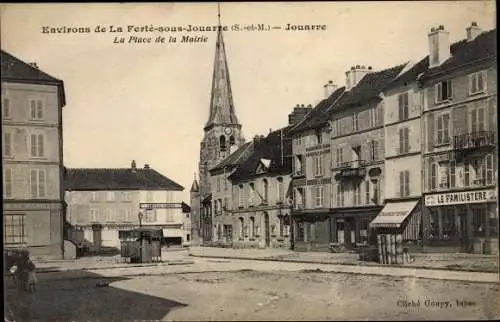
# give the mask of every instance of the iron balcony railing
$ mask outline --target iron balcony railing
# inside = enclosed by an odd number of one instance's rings
[[[496,132],[490,131],[477,131],[475,132],[467,133],[455,136],[454,139],[454,150],[463,150],[474,149],[484,147],[495,147],[495,142]]]
[[[360,177],[364,177],[366,174],[366,162],[363,160],[357,160],[353,161],[343,162],[339,164],[336,170],[338,172],[336,176],[337,178]]]

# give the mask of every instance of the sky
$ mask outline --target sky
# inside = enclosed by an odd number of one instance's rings
[[[189,190],[198,167],[200,142],[203,136],[203,127],[208,118],[216,36],[215,32],[185,33],[128,33],[94,32],[95,26],[142,26],[217,25],[217,2],[209,3],[89,4],[16,4],[0,5],[1,35],[1,48],[27,62],[36,62],[41,70],[65,82],[66,105],[63,110],[64,163],[68,167],[129,167],[133,159],[140,167],[146,163],[184,187],[183,201],[189,201]],[[392,2],[338,2],[220,3],[222,25],[266,24],[277,26],[315,24],[327,26],[325,31],[226,31],[224,37],[235,108],[246,140],[287,125],[287,116],[297,104],[317,104],[324,96],[323,85],[330,80],[342,87],[345,83],[345,71],[352,65],[372,66],[376,71],[409,61],[417,61],[428,54],[427,35],[431,28],[442,24],[449,33],[452,43],[466,37],[466,28],[473,20],[484,30],[496,28],[496,9],[494,1],[466,1]],[[196,35],[208,37],[206,42],[192,43],[156,43],[114,44],[115,36],[128,38],[133,35],[144,37]],[[47,34],[41,32],[43,27],[89,27],[92,32]]]

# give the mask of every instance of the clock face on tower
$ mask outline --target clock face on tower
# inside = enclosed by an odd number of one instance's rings
[[[224,133],[227,135],[231,135],[232,133],[232,129],[228,127],[227,126],[224,130]]]

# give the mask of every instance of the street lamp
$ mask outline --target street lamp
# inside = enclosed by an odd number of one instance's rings
[[[142,228],[142,219],[144,215],[140,210],[138,214],[139,223],[139,227]]]

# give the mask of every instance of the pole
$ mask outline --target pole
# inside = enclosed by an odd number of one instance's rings
[[[283,144],[283,129],[281,129],[280,132],[280,141],[281,157],[281,165],[283,166],[284,157]]]

